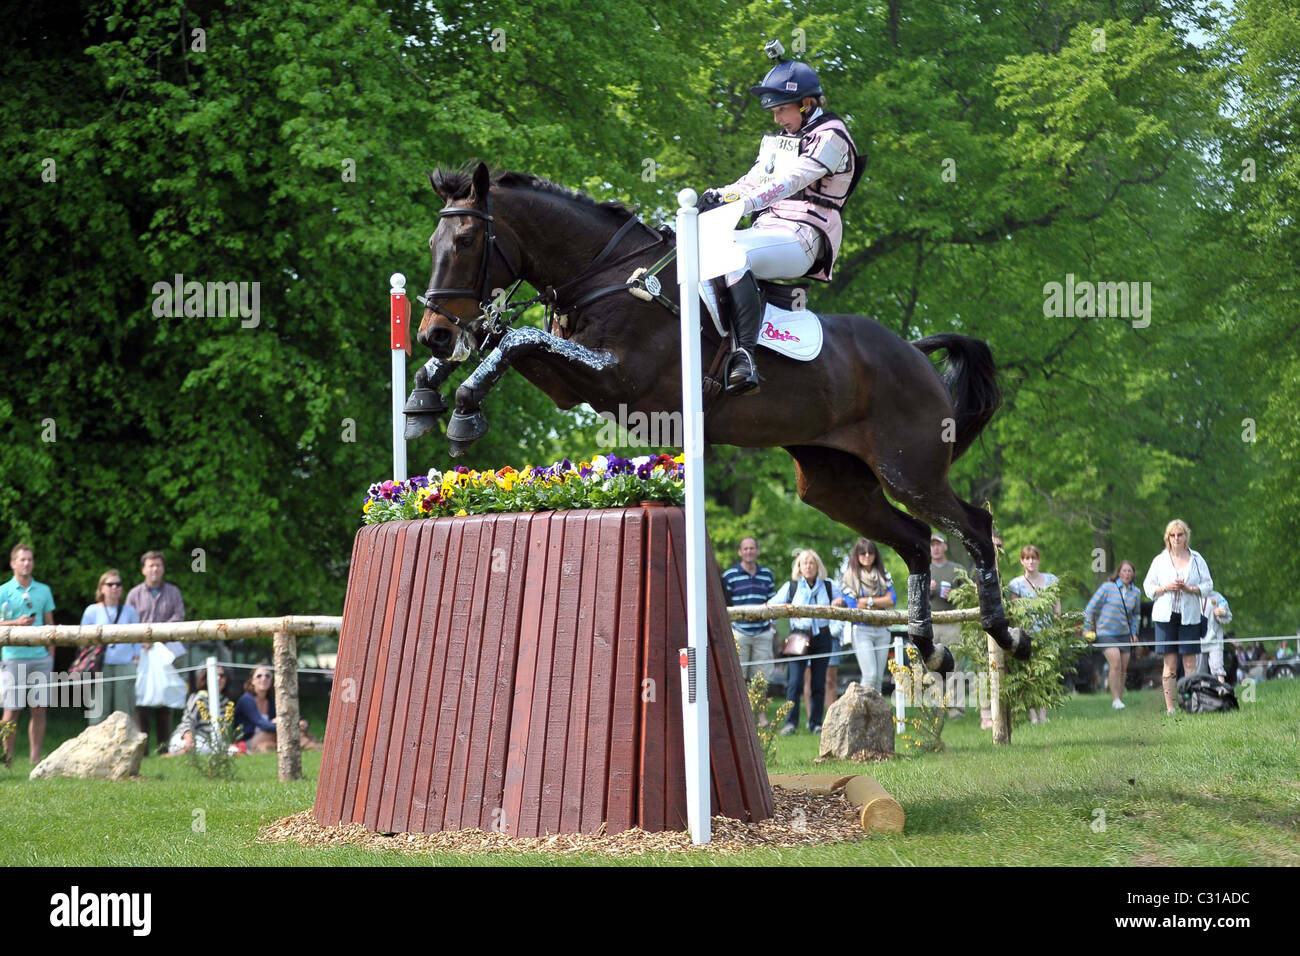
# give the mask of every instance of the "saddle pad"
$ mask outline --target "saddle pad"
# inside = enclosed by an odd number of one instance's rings
[[[795,360],[808,361],[815,360],[820,353],[823,342],[823,332],[821,322],[817,314],[806,310],[792,311],[779,308],[769,303],[760,324],[758,344]]]
[[[820,355],[823,339],[823,333],[820,319],[816,313],[807,310],[791,311],[767,303],[760,325],[757,344],[799,361],[812,361]],[[724,335],[715,296],[709,283],[703,281],[700,285],[701,297],[719,335]]]

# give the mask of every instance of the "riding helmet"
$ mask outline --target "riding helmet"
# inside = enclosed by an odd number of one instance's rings
[[[751,87],[749,92],[759,97],[761,106],[765,109],[801,101],[804,97],[819,96],[823,94],[817,74],[812,68],[801,62],[781,60],[766,75],[761,84]]]

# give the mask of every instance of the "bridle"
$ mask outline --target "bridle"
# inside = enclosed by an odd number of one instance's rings
[[[560,292],[581,282],[598,272],[636,257],[666,240],[664,236],[657,236],[655,242],[612,261],[607,261],[624,238],[641,221],[634,216],[629,218],[588,266],[576,277],[556,287],[549,287],[531,299],[518,303],[510,302],[523,281],[518,268],[511,263],[497,238],[490,192],[485,201],[485,211],[466,206],[448,206],[439,211],[439,217],[466,215],[485,221],[486,235],[478,271],[477,288],[438,288],[431,286],[417,299],[424,307],[441,315],[459,330],[473,339],[485,321],[488,325],[487,334],[481,342],[475,341],[475,346],[481,348],[500,337],[526,309],[538,303],[545,303],[546,313],[544,327],[550,328],[552,317],[558,306]],[[501,257],[513,281],[499,301],[490,301],[489,272],[493,251]],[[436,303],[439,298],[471,298],[479,304],[480,314],[472,319],[459,318]],[[601,288],[582,297],[568,308],[577,309],[612,293],[626,290],[637,284],[631,281]],[[656,270],[668,260],[669,255],[656,266]]]
[[[431,286],[417,299],[424,307],[441,315],[461,331],[472,334],[485,319],[495,326],[500,319],[501,308],[490,301],[489,272],[493,252],[499,255],[509,271],[513,284],[504,300],[507,304],[522,281],[518,268],[511,264],[497,238],[492,210],[491,194],[486,199],[486,211],[466,206],[448,206],[439,211],[440,218],[452,216],[469,216],[481,219],[485,222],[486,234],[478,271],[477,288],[438,288]],[[464,319],[451,313],[436,303],[439,298],[470,298],[478,303],[480,314],[473,319]]]

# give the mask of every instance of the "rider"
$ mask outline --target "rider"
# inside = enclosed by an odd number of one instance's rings
[[[756,164],[742,178],[726,186],[705,191],[699,204],[700,213],[728,202],[743,201],[745,214],[756,213],[750,228],[736,231],[736,243],[746,251],[747,267],[727,275],[731,306],[731,323],[737,346],[731,357],[726,390],[734,395],[756,391],[759,384],[754,353],[763,305],[756,279],[797,279],[805,276],[828,282],[842,238],[841,211],[861,174],[862,160],[841,118],[825,110],[826,100],[815,72],[804,63],[781,59],[785,49],[775,39],[764,47],[776,64],[750,93],[758,96],[762,107],[770,110],[785,133],[764,135]]]

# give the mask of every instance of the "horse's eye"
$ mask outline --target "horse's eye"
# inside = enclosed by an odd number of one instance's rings
[[[460,235],[455,238],[455,244],[458,248],[467,249],[473,244],[473,237],[470,235]]]

